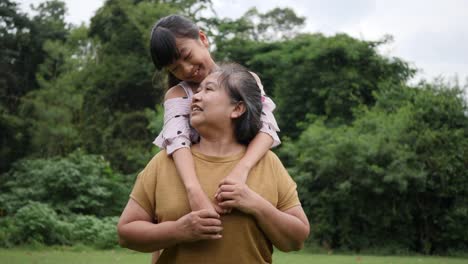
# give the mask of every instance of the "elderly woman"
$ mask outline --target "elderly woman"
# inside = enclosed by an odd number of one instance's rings
[[[192,101],[191,124],[200,135],[199,143],[194,144],[191,150],[194,158],[196,171],[203,189],[210,198],[216,196],[217,205],[228,213],[220,215],[212,211],[204,210],[191,212],[185,190],[172,159],[162,151],[155,156],[138,176],[129,200],[121,216],[118,226],[118,232],[122,246],[142,252],[151,252],[164,249],[157,263],[272,263],[273,245],[283,251],[300,250],[309,233],[309,224],[298,198],[295,184],[275,154],[269,151],[252,170],[246,184],[233,181],[221,181],[243,156],[247,146],[260,129],[261,123],[260,119],[262,105],[260,90],[254,77],[243,67],[231,64],[222,67],[204,79]]]

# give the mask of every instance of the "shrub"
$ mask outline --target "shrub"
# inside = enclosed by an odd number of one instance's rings
[[[78,216],[71,217],[67,220],[73,225],[72,239],[74,244],[81,243],[86,245],[90,245],[102,249],[106,249],[115,247],[118,243],[117,238],[117,231],[116,227],[118,219],[118,217],[106,217],[102,219],[99,219],[94,216],[84,215],[76,215]]]
[[[47,204],[57,212],[64,214],[88,214],[100,216],[109,216],[118,214],[128,198],[127,193],[130,188],[126,184],[123,176],[112,171],[108,162],[98,155],[88,155],[80,151],[77,151],[64,158],[22,160],[14,164],[13,168],[4,176],[5,182],[0,188],[0,211],[12,215],[30,200]]]
[[[1,217],[0,220],[0,247],[8,248],[13,246],[17,243],[18,237],[15,235],[18,234],[18,229],[16,225],[14,225],[15,221],[16,220],[12,217]]]
[[[55,211],[48,205],[37,202],[30,201],[28,204],[19,209],[15,216],[15,225],[17,226],[16,235],[18,239],[18,242],[23,243],[39,242],[47,245],[60,244],[69,244],[70,229],[70,225],[64,222],[60,221]]]

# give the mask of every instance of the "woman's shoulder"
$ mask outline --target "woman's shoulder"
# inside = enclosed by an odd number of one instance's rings
[[[153,167],[157,167],[159,164],[169,162],[172,160],[168,154],[167,153],[165,149],[161,149],[159,152],[154,155],[148,163],[148,166]]]
[[[273,151],[269,150],[267,152],[262,159],[265,162],[267,162],[272,164],[279,163],[277,162],[281,163],[281,162],[279,158]]]

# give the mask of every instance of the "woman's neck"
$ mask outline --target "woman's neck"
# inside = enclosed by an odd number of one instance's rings
[[[223,133],[217,135],[201,136],[199,143],[193,146],[193,149],[205,155],[210,156],[216,156],[221,157],[234,155],[240,152],[245,150],[246,147],[243,145],[238,143],[233,135],[231,136],[227,136]]]

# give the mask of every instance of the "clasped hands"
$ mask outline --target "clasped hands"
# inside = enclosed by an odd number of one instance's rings
[[[219,213],[224,214],[230,213],[233,208],[248,214],[255,215],[260,205],[265,201],[260,195],[253,191],[244,183],[232,179],[226,178],[219,185],[214,198],[216,211],[204,209],[190,212],[177,220],[178,226],[178,230],[181,235],[181,241],[191,242],[206,239],[218,239],[222,238],[222,224]]]

